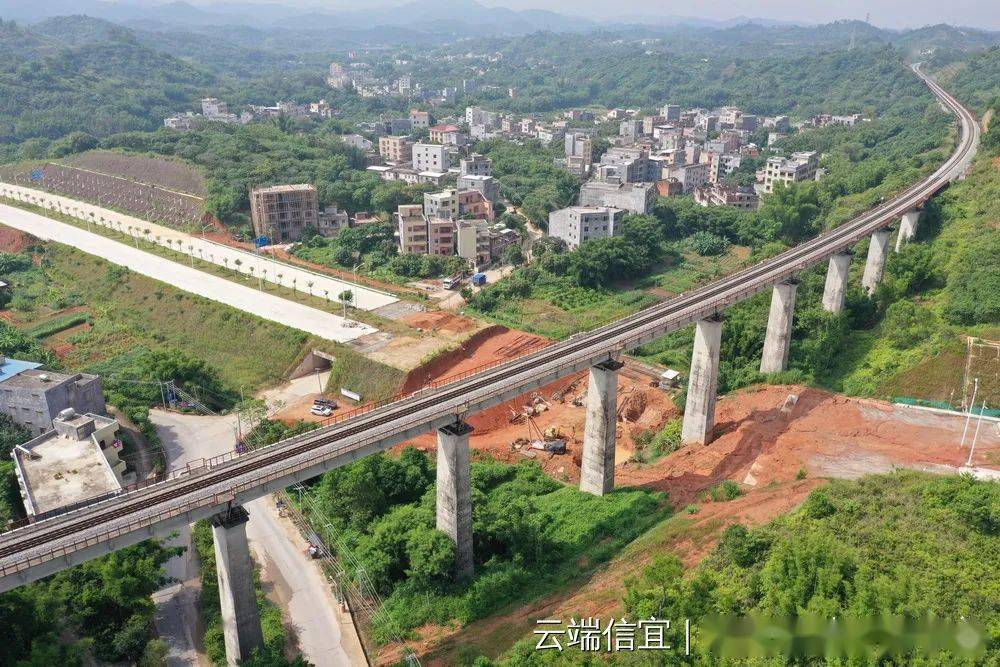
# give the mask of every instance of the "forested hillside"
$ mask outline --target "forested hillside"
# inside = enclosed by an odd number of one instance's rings
[[[687,658],[679,651],[658,651],[655,664],[646,651],[610,653],[599,665],[715,665],[720,658],[709,655],[701,630],[708,615],[760,612],[782,618],[810,613],[824,618],[873,617],[885,614],[956,621],[960,617],[986,628],[986,655],[975,662],[955,654],[921,650],[905,652],[890,659],[869,658],[852,661],[817,658],[789,663],[786,657],[720,664],[783,665],[787,664],[832,665],[857,664],[924,665],[995,664],[1000,643],[1000,618],[996,602],[1000,595],[1000,582],[994,574],[1000,567],[1000,485],[956,476],[940,478],[910,472],[837,482],[813,492],[800,508],[757,529],[731,524],[712,553],[692,573],[672,554],[651,554],[651,562],[640,577],[625,581],[621,605],[628,618],[690,619],[694,628],[693,657]],[[537,637],[521,642],[498,665],[575,665],[586,659],[579,651],[535,651]],[[834,651],[858,649],[834,642],[827,645]],[[746,651],[751,642],[729,646]],[[679,632],[671,638],[684,641]]]
[[[149,130],[161,125],[164,116],[189,107],[193,99],[208,93],[215,78],[203,69],[138,43],[130,33],[122,29],[99,30],[81,18],[51,22],[52,35],[4,22],[0,24],[0,51],[5,55],[0,61],[0,143],[20,142],[33,137],[58,138],[76,130],[98,136],[131,130]]]

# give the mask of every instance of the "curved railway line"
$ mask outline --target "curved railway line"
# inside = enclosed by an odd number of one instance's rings
[[[241,502],[297,480],[292,476],[312,470],[315,475],[325,463],[331,468],[367,454],[415,425],[427,425],[484,408],[537,385],[539,377],[556,378],[619,354],[766,289],[847,248],[919,206],[962,172],[976,149],[980,128],[971,113],[915,67],[940,102],[959,117],[961,133],[955,153],[934,173],[888,201],[845,224],[763,262],[618,321],[434,389],[426,389],[345,420],[244,455],[206,464],[206,468],[121,495],[0,535],[0,591],[71,565],[73,553],[88,550],[83,560],[123,545],[115,539],[136,542],[155,533],[165,521],[199,518],[234,500]],[[59,558],[65,564],[44,567],[38,576],[30,571]]]

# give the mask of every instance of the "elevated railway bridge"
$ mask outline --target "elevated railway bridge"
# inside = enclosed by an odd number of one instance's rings
[[[852,245],[871,237],[862,285],[871,292],[878,286],[890,247],[890,229],[899,221],[896,250],[913,237],[923,203],[966,171],[979,141],[979,127],[973,115],[941,87],[914,67],[941,104],[957,116],[961,133],[954,153],[933,174],[851,221],[758,264],[610,324],[523,356],[384,404],[369,406],[333,419],[322,428],[255,451],[204,460],[173,473],[170,478],[0,535],[0,591],[7,590],[148,538],[166,535],[181,525],[210,518],[214,528],[228,652],[231,662],[246,656],[261,640],[244,526],[246,502],[319,475],[432,430],[438,430],[437,525],[456,542],[456,577],[472,574],[472,513],[469,466],[469,428],[465,417],[582,370],[590,369],[581,490],[601,495],[613,489],[617,371],[621,354],[692,323],[697,323],[683,430],[684,442],[708,443],[713,433],[722,315],[726,307],[766,290],[773,291],[761,368],[765,373],[783,370],[787,364],[797,275],[817,263],[829,262],[823,304],[831,313],[843,309]]]

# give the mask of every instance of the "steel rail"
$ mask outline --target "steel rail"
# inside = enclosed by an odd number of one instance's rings
[[[172,479],[0,535],[0,577],[45,561],[45,552],[20,562],[17,555],[51,544],[51,558],[71,553],[75,545],[91,546],[100,539],[86,537],[66,546],[54,543],[133,515],[135,522],[117,530],[119,534],[183,513],[184,509],[218,503],[220,494],[202,493],[269,467],[277,469],[257,480],[260,485],[324,459],[328,460],[365,446],[387,434],[377,430],[386,426],[398,428],[398,423],[436,412],[456,413],[464,397],[525,387],[538,369],[556,373],[599,355],[613,356],[767,288],[848,247],[921,204],[950,181],[956,168],[975,150],[979,130],[972,115],[937,84],[917,71],[941,102],[959,116],[962,134],[955,153],[934,173],[883,204],[830,231],[756,265],[602,327],[431,390],[422,390],[402,399],[368,409],[351,418],[243,455],[207,465],[209,471],[197,476]],[[367,435],[365,440],[336,447],[341,441]],[[253,487],[254,481],[239,483],[241,489]],[[191,496],[187,502],[173,503]]]

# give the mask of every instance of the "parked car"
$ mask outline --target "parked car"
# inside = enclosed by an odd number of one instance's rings
[[[314,405],[321,406],[325,406],[335,410],[338,408],[338,404],[334,400],[320,397],[314,399]]]
[[[315,405],[310,409],[310,413],[317,416],[327,417],[332,415],[333,410],[331,407],[323,405]]]

